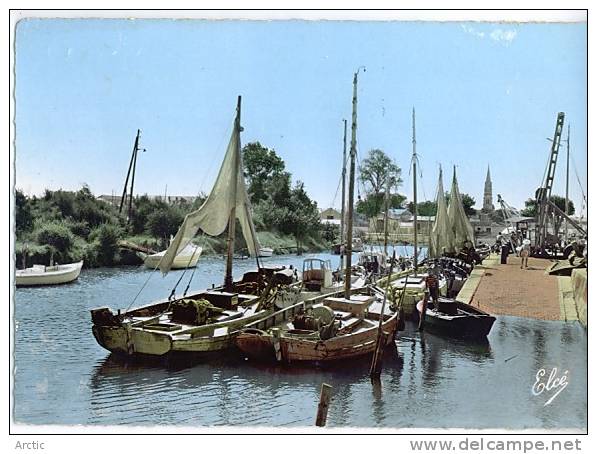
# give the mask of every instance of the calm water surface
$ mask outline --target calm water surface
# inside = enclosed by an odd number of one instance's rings
[[[255,426],[284,427],[313,426],[322,382],[333,385],[333,396],[328,415],[328,427],[373,427],[396,428],[424,427],[485,428],[587,428],[587,335],[579,324],[498,317],[486,344],[473,345],[418,332],[409,323],[396,342],[396,349],[386,353],[380,387],[373,387],[368,376],[369,360],[352,361],[333,368],[290,368],[256,363],[232,356],[208,363],[189,365],[148,365],[126,362],[115,358],[97,344],[91,332],[90,309],[103,306],[126,309],[152,272],[140,267],[85,270],[73,284],[54,287],[16,289],[15,305],[14,420],[22,424],[101,425]],[[559,376],[567,369],[569,385],[549,405],[543,406],[551,394],[534,396],[531,391],[537,371],[542,368],[549,371],[557,367]],[[164,278],[155,272],[134,305],[139,305],[167,296],[183,271],[174,271]],[[202,258],[191,287],[198,289],[221,283],[225,261],[215,258]],[[263,261],[299,265],[305,257],[279,256]],[[255,267],[254,260],[236,262],[235,276]],[[339,257],[319,253],[320,258],[331,258],[335,266]],[[179,288],[186,287],[188,271]]]

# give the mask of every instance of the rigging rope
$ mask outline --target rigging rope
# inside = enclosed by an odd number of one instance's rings
[[[162,260],[164,256],[162,256],[158,262],[155,267],[150,273],[147,279],[131,302],[124,312],[124,313],[128,312],[143,290],[160,265]]]

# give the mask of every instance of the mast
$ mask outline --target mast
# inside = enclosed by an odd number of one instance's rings
[[[415,109],[413,106],[412,119],[412,136],[413,152],[412,156],[413,174],[413,184],[414,224],[414,261],[413,263],[414,267],[415,275],[416,277],[418,266],[418,249],[417,226],[417,176],[416,163],[417,159],[416,150],[416,140],[415,117]]]
[[[344,127],[343,150],[343,156],[342,179],[342,205],[341,209],[340,232],[340,246],[341,250],[344,243],[344,233],[345,211],[345,207],[346,203],[345,201],[346,193],[345,195],[346,177],[346,160],[347,120],[343,119]]]
[[[227,255],[226,266],[226,271],[224,283],[225,290],[230,293],[233,289],[232,268],[236,220],[236,199],[238,179],[238,174],[236,174],[232,180],[233,192],[235,200],[230,212],[228,223]],[[240,135],[241,101],[241,96],[238,96],[237,105],[237,113],[234,127],[236,138],[236,151],[234,159],[234,169],[238,173],[239,161]]]
[[[352,239],[353,217],[354,189],[355,166],[356,148],[357,111],[357,91],[358,73],[359,69],[354,73],[353,84],[352,117],[351,145],[350,147],[350,164],[349,183],[348,200],[347,221],[346,244],[345,250],[346,252],[346,261],[345,282],[344,297],[350,300],[351,292],[351,277],[352,255]]]
[[[569,216],[569,167],[570,145],[570,123],[568,123],[567,134],[567,150],[566,173],[566,181],[565,208],[565,212],[566,216]],[[568,221],[565,217],[565,243],[568,244]]]
[[[138,129],[137,139],[136,137],[134,152],[134,156],[132,173],[131,186],[131,190],[129,199],[128,212],[127,223],[130,222],[132,211],[133,192],[134,188],[134,182],[136,170],[136,163],[137,159],[138,145],[139,135],[140,131]]]
[[[138,129],[131,157],[123,191],[122,197],[120,201],[119,208],[119,214],[121,214],[123,206],[126,201],[127,191],[129,179],[131,174],[131,170],[133,169],[133,164],[136,160],[136,156],[139,144],[140,130]],[[131,198],[132,196],[132,189],[131,191]],[[130,217],[130,211],[129,213],[129,219]],[[133,172],[134,174],[134,169]]]
[[[389,204],[390,182],[390,177],[388,173],[386,185],[385,201],[384,224],[384,253],[387,257],[388,234],[388,216]]]

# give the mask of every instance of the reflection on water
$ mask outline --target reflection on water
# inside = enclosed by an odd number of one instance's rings
[[[327,427],[444,427],[467,428],[586,428],[587,369],[586,364],[586,333],[578,324],[530,320],[513,317],[498,317],[487,342],[477,344],[420,333],[409,323],[396,341],[397,348],[388,350],[384,356],[381,384],[375,385],[369,380],[369,359],[342,362],[331,367],[290,367],[262,364],[232,355],[208,362],[155,364],[126,361],[113,356],[97,345],[91,333],[89,309],[102,306],[126,308],[150,272],[135,268],[113,269],[84,270],[79,280],[71,285],[17,290],[15,305],[15,357],[14,418],[18,423],[77,425],[168,425],[201,426],[231,425],[280,427],[313,426],[322,382],[333,386],[333,395],[328,415]],[[548,372],[555,367],[562,373],[567,369],[570,384],[549,406],[543,406],[550,396],[534,396],[531,392],[537,370],[544,367]],[[196,289],[220,282],[224,267],[223,260],[205,259],[197,273]],[[166,295],[181,274],[174,272],[164,278],[154,276],[137,305]],[[300,266],[302,257],[273,257],[272,261]],[[255,266],[250,261],[237,264],[236,275]]]

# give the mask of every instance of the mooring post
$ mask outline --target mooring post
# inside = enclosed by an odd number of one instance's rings
[[[370,374],[371,379],[379,380],[381,374],[382,366],[382,357],[387,340],[387,333],[383,332],[379,334],[380,337],[377,342],[373,360],[371,367]]]
[[[279,362],[283,361],[282,360],[282,355],[280,341],[280,332],[279,328],[273,328],[271,331],[273,339],[273,342],[276,359]]]
[[[321,387],[320,398],[316,420],[315,425],[319,427],[324,427],[326,424],[327,416],[329,405],[331,398],[332,386],[328,384],[323,383]]]

